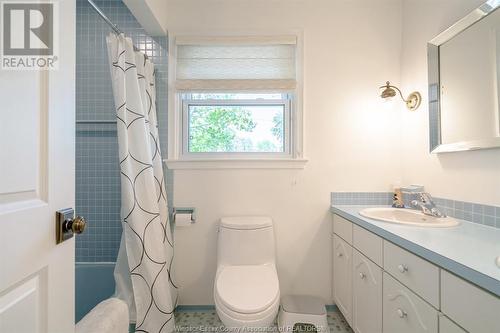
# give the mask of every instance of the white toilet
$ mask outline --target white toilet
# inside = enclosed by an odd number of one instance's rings
[[[279,309],[280,298],[279,283],[275,263],[275,246],[272,219],[268,217],[227,217],[220,220],[218,240],[217,271],[214,286],[214,296],[216,311],[221,320],[226,327],[240,330],[258,328],[266,328],[273,324]]]

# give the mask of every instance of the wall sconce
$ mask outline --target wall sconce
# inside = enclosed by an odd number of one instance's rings
[[[381,86],[380,89],[384,89],[379,97],[386,99],[392,98],[396,96],[396,91],[398,92],[401,98],[406,104],[407,108],[411,111],[415,111],[420,106],[422,98],[420,92],[413,92],[405,99],[400,89],[395,86],[391,85],[389,81],[387,81],[385,86]]]

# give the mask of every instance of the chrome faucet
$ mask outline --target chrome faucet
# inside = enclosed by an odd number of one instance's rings
[[[416,199],[411,201],[411,206],[418,208],[425,214],[431,216],[439,218],[443,218],[447,217],[447,215],[439,210],[436,206],[432,199],[431,195],[425,192],[421,192],[419,193],[415,193],[417,194],[419,199],[417,201]]]

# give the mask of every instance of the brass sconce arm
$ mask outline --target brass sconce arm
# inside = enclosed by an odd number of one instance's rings
[[[405,99],[401,91],[398,87],[391,85],[388,80],[385,85],[380,87],[380,89],[384,89],[381,94],[381,98],[385,99],[395,97],[398,92],[401,98],[406,104],[407,108],[411,111],[417,110],[421,103],[421,95],[418,91],[413,92]]]

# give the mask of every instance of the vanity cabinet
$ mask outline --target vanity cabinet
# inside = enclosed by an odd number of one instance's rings
[[[384,333],[416,332],[447,333],[479,333],[500,332],[500,298],[483,290],[424,259],[396,245],[368,230],[336,214],[333,217],[333,271],[333,297],[339,309],[355,332]]]

